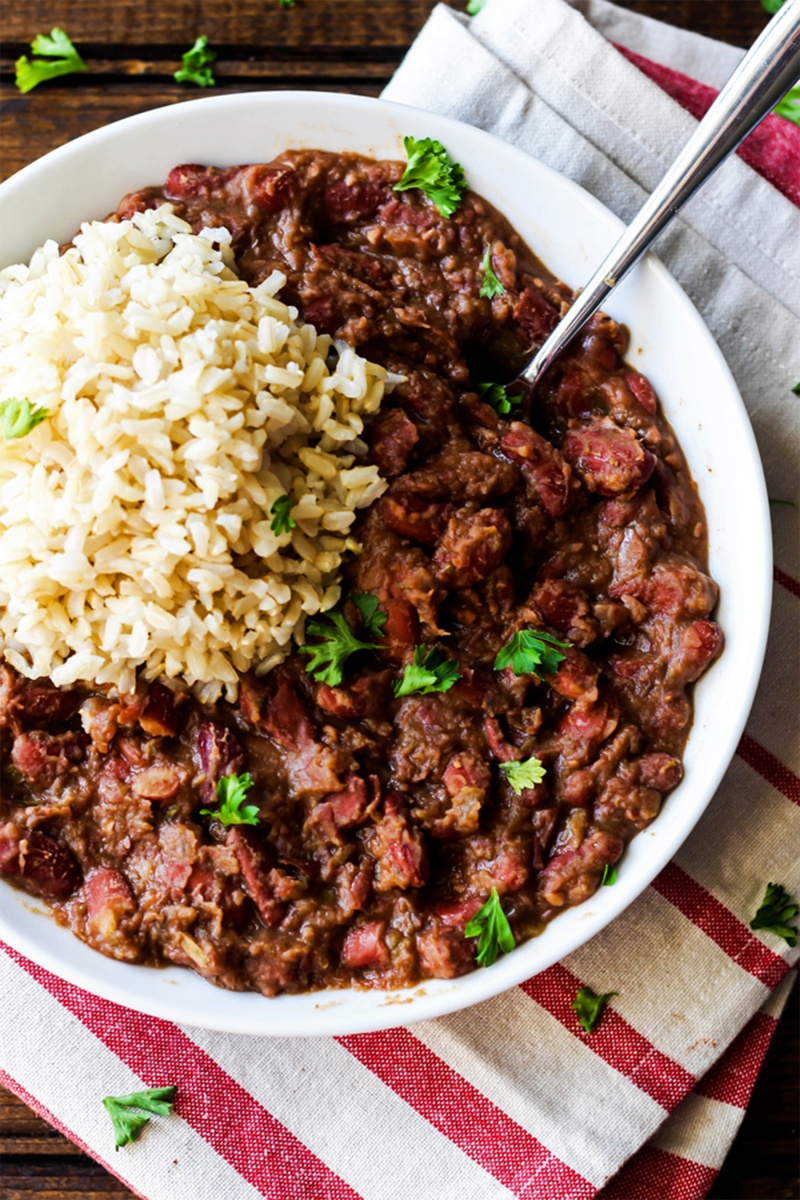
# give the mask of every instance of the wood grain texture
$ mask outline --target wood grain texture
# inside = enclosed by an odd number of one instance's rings
[[[4,43],[0,55],[0,139],[3,178],[64,142],[120,118],[201,94],[171,80],[181,54],[203,32],[217,51],[217,93],[298,87],[378,96],[433,7],[435,0],[298,0],[295,9],[285,10],[274,0],[86,0],[29,0],[3,6]],[[777,1031],[740,1132],[708,1200],[800,1200],[797,1158],[798,1071],[800,1006],[796,988]],[[15,1098],[0,1089],[0,1200],[130,1200],[133,1194]],[[623,7],[741,46],[749,45],[768,19],[757,0],[616,0]],[[14,63],[36,34],[55,25],[65,27],[89,62],[89,71],[20,96],[13,84]]]

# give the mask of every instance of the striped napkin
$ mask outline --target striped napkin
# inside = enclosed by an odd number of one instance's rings
[[[747,925],[771,879],[800,894],[800,748],[797,737],[797,621],[800,602],[798,510],[773,508],[776,561],[773,623],[764,677],[746,733],[723,785],[687,844],[638,901],[590,944],[502,997],[457,1014],[406,1029],[342,1038],[265,1040],[198,1030],[139,1015],[63,982],[6,946],[0,957],[0,1080],[147,1200],[329,1200],[510,1200],[693,1200],[706,1194],[735,1134],[795,973],[797,954],[771,933],[752,933]],[[437,8],[386,93],[393,99],[451,114],[496,132],[578,180],[626,219],[633,214],[734,65],[741,52],[618,10],[599,0],[491,0],[471,23],[444,7]],[[696,199],[663,241],[662,256],[695,301],[725,352],[748,404],[766,467],[771,497],[796,500],[799,439],[792,386],[800,377],[800,130],[772,117]],[[153,1119],[137,1142],[117,1153],[100,1097],[177,1083],[175,1116]],[[579,985],[617,993],[593,1035],[582,1033],[570,1005]]]

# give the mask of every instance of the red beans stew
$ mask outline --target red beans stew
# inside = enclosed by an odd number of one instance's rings
[[[255,284],[277,267],[288,276],[284,295],[307,320],[407,378],[388,397],[368,433],[372,458],[392,486],[359,521],[363,550],[346,568],[344,613],[358,636],[364,625],[351,595],[372,592],[386,615],[378,652],[352,656],[340,687],[316,682],[299,652],[264,678],[243,677],[238,703],[202,708],[190,695],[155,684],[123,697],[26,680],[2,668],[3,790],[0,874],[51,903],[58,919],[94,948],[119,960],[189,966],[217,985],[271,994],[353,984],[383,988],[462,974],[475,967],[476,941],[464,928],[495,887],[517,942],[540,933],[555,914],[590,897],[631,838],[657,816],[664,795],[682,778],[681,755],[691,721],[690,687],[722,647],[721,631],[711,618],[718,590],[706,573],[705,517],[685,461],[648,380],[625,363],[627,332],[604,314],[596,317],[544,386],[532,426],[495,410],[476,383],[509,377],[553,327],[572,294],[539,263],[500,214],[473,193],[448,220],[419,192],[393,192],[403,167],[349,155],[289,151],[270,164],[225,169],[188,165],[173,169],[165,185],[126,196],[120,216],[167,201],[194,226],[227,226],[242,275]],[[554,670],[522,674],[494,667],[496,655],[517,630],[542,630],[566,645]],[[457,663],[461,678],[448,690],[396,697],[392,686],[423,642]],[[216,806],[219,779],[249,771],[259,824],[226,826],[200,811]],[[537,758],[546,770],[541,782],[513,790],[505,764]],[[486,247],[505,292],[482,299]]]

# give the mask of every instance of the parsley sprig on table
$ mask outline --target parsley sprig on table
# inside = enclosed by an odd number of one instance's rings
[[[306,634],[321,640],[300,647],[300,652],[310,656],[308,671],[317,681],[338,687],[343,681],[344,668],[348,658],[358,651],[379,649],[376,644],[356,637],[342,610],[334,609],[322,617],[311,620],[306,624]],[[387,619],[386,613],[380,609],[377,598],[369,593],[361,593],[350,597],[361,614],[364,634],[374,637],[380,636]]]
[[[16,61],[15,85],[25,94],[41,83],[66,75],[87,70],[87,65],[64,30],[54,26],[49,35],[39,34],[31,44],[32,54],[40,56],[29,60],[24,54]]]
[[[440,648],[421,645],[414,649],[413,663],[406,663],[402,678],[394,682],[394,694],[398,697],[414,694],[425,694],[448,691],[461,676],[458,663],[448,658]]]
[[[502,282],[495,273],[492,267],[491,260],[491,247],[487,245],[482,262],[482,266],[484,273],[484,277],[479,292],[479,297],[491,299],[501,295],[505,294],[505,288]]]
[[[170,1115],[176,1091],[176,1085],[158,1088],[148,1089],[123,1096],[103,1098],[102,1102],[111,1119],[115,1135],[115,1148],[117,1149],[136,1140],[142,1128],[151,1119],[140,1112],[130,1111],[136,1109],[162,1116]]]
[[[560,650],[569,648],[570,643],[560,641],[551,635],[538,630],[524,629],[515,633],[509,641],[497,654],[494,665],[494,670],[502,670],[510,665],[516,675],[535,674],[539,676],[555,673],[565,656]]]
[[[613,992],[596,995],[590,987],[580,987],[572,1004],[572,1008],[576,1013],[579,1023],[587,1034],[591,1034],[595,1028],[609,999],[619,993]]]
[[[415,188],[422,190],[433,202],[440,213],[446,217],[452,217],[458,208],[467,186],[462,166],[450,159],[444,146],[438,141],[430,138],[416,139],[411,135],[403,139],[408,160],[407,167],[401,179],[394,187],[394,191],[403,191]]]
[[[254,805],[244,805],[247,793],[254,784],[249,772],[241,775],[228,775],[218,779],[216,791],[221,806],[217,810],[201,809],[201,814],[216,818],[226,826],[247,824],[256,826],[259,822],[259,807]]]
[[[272,517],[270,528],[277,537],[289,532],[296,527],[296,523],[290,514],[294,501],[289,495],[283,494],[277,498],[269,510]]]
[[[541,762],[538,758],[533,757],[526,760],[514,760],[506,762],[500,764],[500,770],[505,774],[507,781],[517,795],[521,795],[522,791],[527,788],[532,788],[543,781],[546,772]]]
[[[480,966],[491,966],[496,960],[500,952],[507,953],[515,948],[515,940],[507,918],[502,908],[497,890],[493,887],[488,899],[466,926],[464,930],[465,937],[478,937],[478,942],[476,960]]]
[[[216,52],[209,47],[207,37],[203,35],[197,38],[193,46],[182,55],[182,67],[174,73],[174,79],[180,83],[191,83],[201,87],[212,87],[217,84],[210,66],[217,58]]]
[[[782,886],[774,883],[769,883],[766,888],[764,898],[750,925],[751,930],[766,930],[784,939],[791,948],[797,945],[798,929],[788,923],[800,913],[800,905],[794,902]]]
[[[477,391],[480,397],[497,411],[499,415],[508,415],[512,410],[512,406],[518,406],[521,402],[521,396],[510,394],[502,384],[486,382],[477,385]]]
[[[45,420],[49,415],[49,410],[34,405],[26,398],[17,399],[13,397],[0,402],[0,429],[4,439],[8,440],[20,438],[26,435],[37,425]]]

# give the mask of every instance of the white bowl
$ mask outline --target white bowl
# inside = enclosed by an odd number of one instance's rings
[[[494,996],[553,964],[594,936],[630,904],[677,851],[705,809],[733,755],[752,702],[764,655],[771,596],[771,543],[766,490],[754,437],[740,395],[720,352],[691,302],[658,261],[650,256],[615,293],[607,310],[631,329],[630,361],[651,379],[684,450],[707,510],[711,572],[722,588],[718,616],[726,637],[725,653],[695,688],[695,721],[685,753],[685,779],[667,799],[660,817],[627,848],[617,884],[557,918],[540,937],[525,943],[491,967],[454,980],[430,981],[400,992],[337,990],[271,999],[216,989],[186,969],[157,970],[115,962],[92,950],[54,922],[27,896],[3,884],[0,937],[43,966],[86,990],[148,1014],[207,1028],[266,1035],[340,1034],[376,1030],[442,1015]],[[220,165],[267,161],[289,146],[354,151],[382,158],[403,158],[402,136],[436,136],[465,168],[470,185],[505,213],[536,254],[567,283],[579,287],[618,236],[623,224],[581,188],[514,148],[472,127],[396,104],[337,94],[286,92],[226,96],[183,103],[119,121],[53,151],[0,186],[1,265],[25,259],[48,237],[68,241],[82,221],[106,216],[129,190],[163,182],[172,166],[190,161]]]

